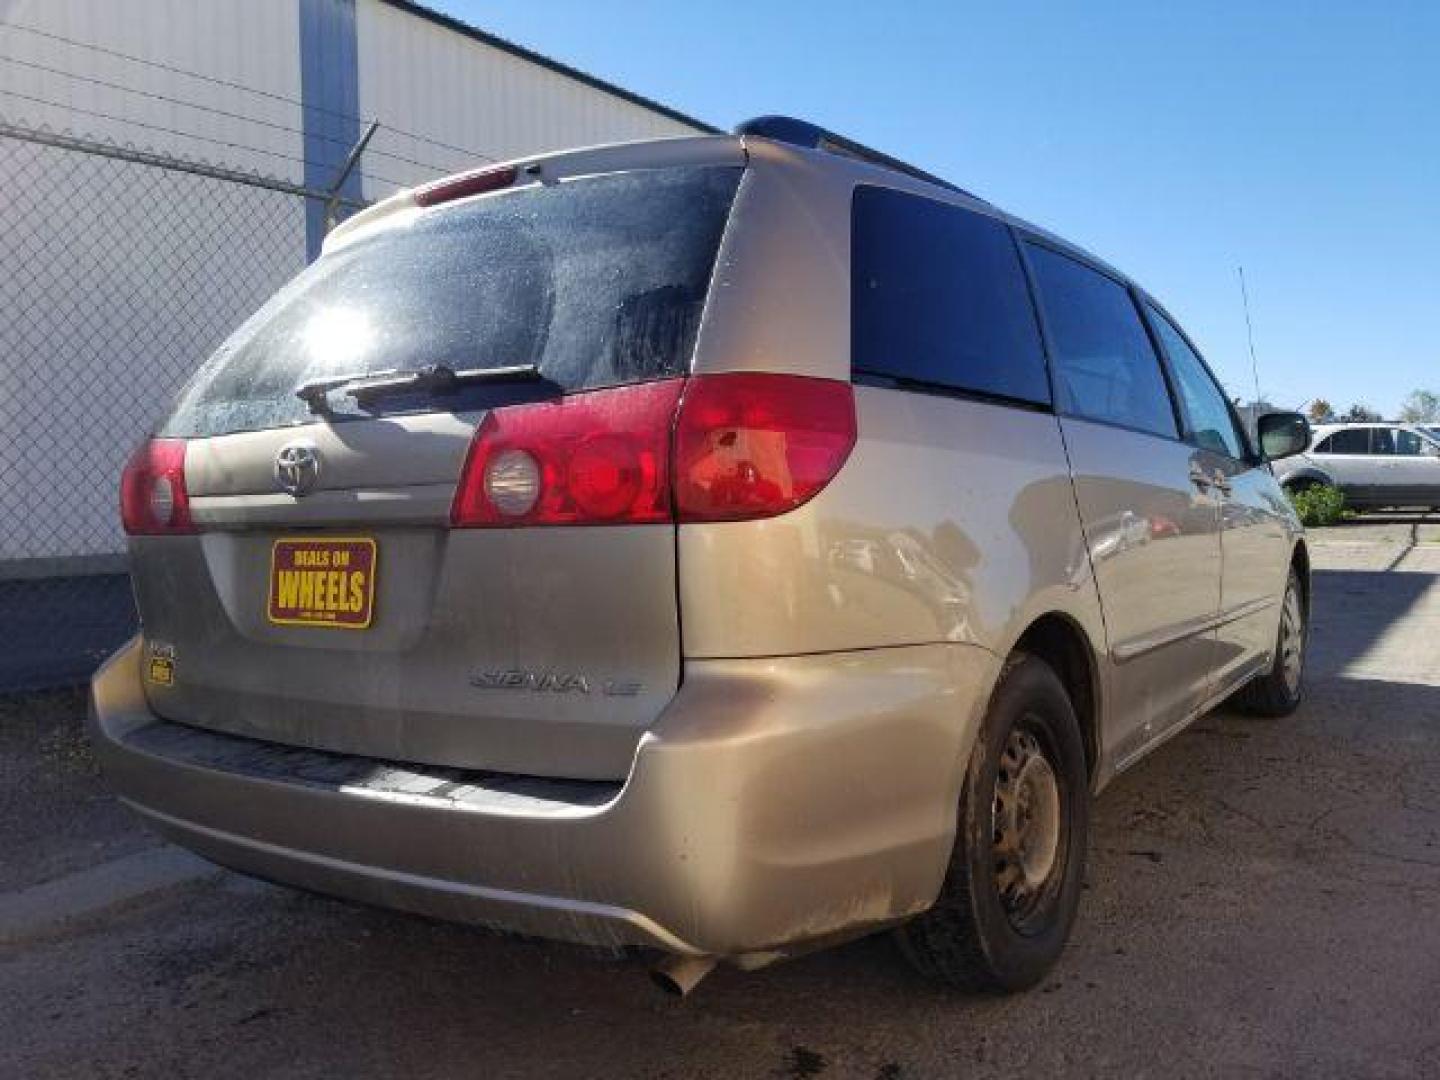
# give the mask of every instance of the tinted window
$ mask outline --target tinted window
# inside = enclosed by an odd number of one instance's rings
[[[314,420],[292,391],[302,381],[333,375],[444,364],[458,370],[534,363],[546,379],[566,390],[637,381],[685,371],[723,228],[742,170],[728,168],[681,168],[620,173],[522,189],[434,210],[341,247],[306,269],[231,336],[183,391],[163,434],[198,437]],[[477,407],[461,393],[443,400],[383,399],[388,410]],[[332,394],[333,419],[365,414],[341,394]]]
[[[1316,449],[1316,453],[1349,454],[1365,454],[1369,452],[1369,429],[1361,428],[1341,430],[1322,440]]]
[[[1070,258],[1036,245],[1028,245],[1040,297],[1054,349],[1052,360],[1058,407],[1066,413],[1174,437],[1177,432],[1169,394],[1156,356],[1128,291],[1120,284]]]
[[[1199,357],[1169,320],[1152,306],[1146,305],[1162,347],[1169,361],[1189,440],[1198,446],[1238,459],[1245,457],[1243,440],[1235,425],[1224,396]]]
[[[1371,434],[1370,453],[1378,455],[1395,455],[1395,447],[1393,435],[1390,429],[1378,429],[1370,429]]]
[[[1427,453],[1430,444],[1414,432],[1397,428],[1394,432],[1395,448],[1395,453],[1406,456],[1419,456]]]
[[[1037,403],[1050,402],[1043,353],[1018,254],[1008,227],[993,219],[953,206],[883,188],[863,186],[855,190],[852,214],[852,365],[857,374],[881,375]]]

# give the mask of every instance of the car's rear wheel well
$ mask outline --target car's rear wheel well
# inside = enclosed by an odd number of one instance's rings
[[[1068,617],[1058,614],[1048,614],[1031,624],[1016,643],[1015,652],[1024,653],[1044,660],[1057,674],[1066,688],[1080,724],[1088,772],[1093,780],[1098,762],[1099,746],[1098,737],[1100,709],[1098,677],[1094,655],[1084,632]]]
[[[1301,492],[1316,488],[1336,486],[1331,478],[1323,474],[1308,470],[1288,477],[1280,485],[1287,494],[1292,496]]]

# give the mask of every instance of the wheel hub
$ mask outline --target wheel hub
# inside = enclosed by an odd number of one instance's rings
[[[1061,821],[1059,786],[1055,772],[1033,734],[1018,729],[1011,732],[1000,760],[993,805],[993,847],[996,885],[1007,912],[1013,915],[1022,914],[1032,905],[1054,870],[1059,848]]]

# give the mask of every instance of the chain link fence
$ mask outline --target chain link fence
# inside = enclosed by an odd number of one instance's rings
[[[285,182],[152,153],[0,122],[0,408],[0,689],[0,694],[57,685],[83,678],[134,629],[134,615],[117,508],[118,479],[127,455],[162,415],[175,391],[225,336],[306,263],[306,205],[332,196]],[[358,204],[340,200],[341,218]]]

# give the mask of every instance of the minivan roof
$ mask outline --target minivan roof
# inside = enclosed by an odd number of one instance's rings
[[[946,180],[901,160],[806,121],[784,115],[768,115],[741,122],[734,130],[736,135],[766,138],[809,149],[826,151],[880,165],[981,201],[986,200]]]
[[[959,199],[980,212],[990,214],[1060,250],[1073,255],[1126,284],[1146,293],[1140,284],[1092,252],[1044,228],[1008,212],[988,200],[925,170],[807,121],[787,116],[769,115],[741,122],[732,135],[699,135],[640,140],[549,152],[459,172],[453,176],[513,168],[523,173],[538,174],[543,168],[547,180],[607,171],[685,164],[720,163],[745,164],[749,156],[747,144],[756,139],[780,145],[805,155],[824,158],[831,165],[874,179],[885,176],[892,186],[949,200]],[[346,219],[325,238],[325,252],[349,241],[357,233],[400,212],[416,209],[415,187],[398,192]]]
[[[783,115],[768,115],[741,122],[735,129],[735,134],[743,139],[762,138],[811,152],[827,154],[848,164],[888,171],[965,198],[1012,225],[1060,249],[1073,254],[1118,279],[1145,292],[1143,288],[1122,272],[1093,253],[1047,230],[996,206],[987,199],[914,165],[807,121]]]

